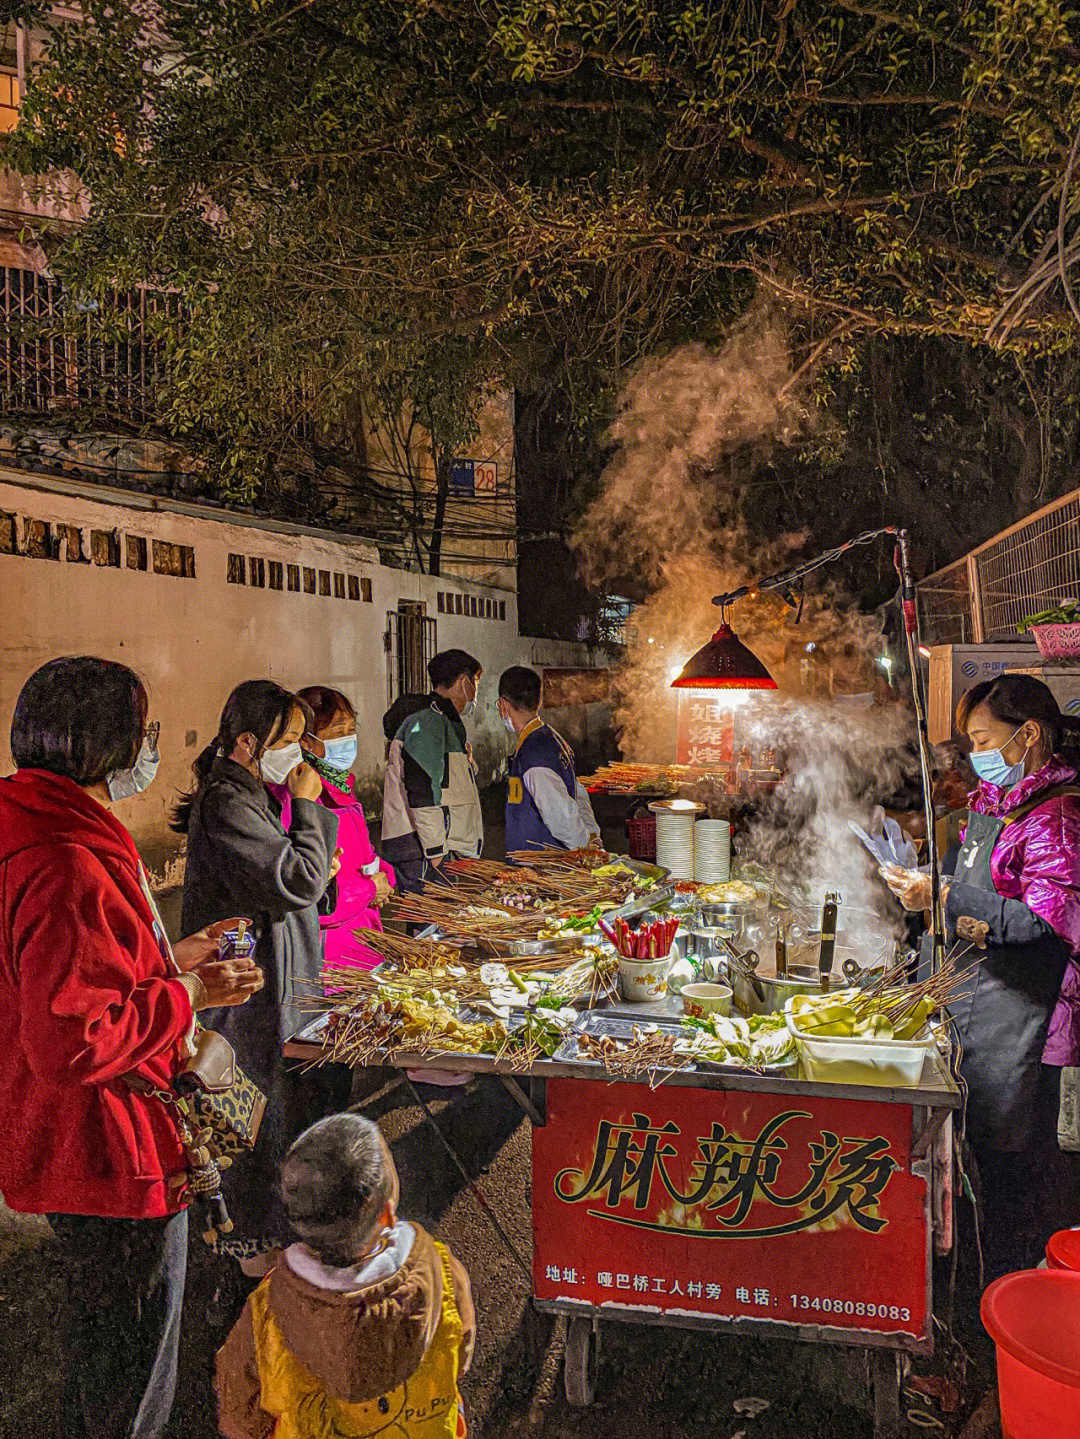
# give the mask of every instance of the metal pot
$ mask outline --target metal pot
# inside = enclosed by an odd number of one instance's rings
[[[821,992],[821,981],[817,970],[809,966],[789,965],[786,975],[779,977],[755,973],[753,983],[732,966],[731,979],[736,1003],[743,1013],[762,1014],[782,1012],[788,1000],[794,996]]]
[[[686,957],[693,957],[702,968],[719,960],[726,960],[729,952],[725,941],[730,941],[733,937],[733,930],[728,926],[712,926],[698,925],[691,929],[687,940]]]

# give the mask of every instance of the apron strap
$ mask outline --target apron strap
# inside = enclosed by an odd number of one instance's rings
[[[1080,797],[1080,786],[1064,783],[1059,785],[1051,787],[1029,801],[1021,805],[1002,819],[1003,826],[1007,826],[1019,820],[1043,805],[1064,797]]]

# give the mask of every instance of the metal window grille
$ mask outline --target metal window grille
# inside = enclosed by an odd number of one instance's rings
[[[129,293],[112,291],[101,302],[72,310],[59,282],[33,271],[5,267],[0,270],[0,402],[8,411],[43,412],[92,403],[120,417],[142,421],[152,418],[152,398],[164,375],[164,343],[155,333],[155,317],[175,317],[180,307],[179,297],[143,289]]]
[[[392,611],[388,612],[384,641],[388,662],[388,679],[387,702],[391,704],[404,693],[426,693],[429,688],[427,666],[437,650],[437,620],[415,612]]]

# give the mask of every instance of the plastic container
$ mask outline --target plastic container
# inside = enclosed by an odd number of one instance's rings
[[[1014,1272],[989,1285],[981,1300],[981,1318],[997,1349],[998,1390],[1004,1439],[1080,1439],[1080,1274],[1049,1269]]]
[[[650,813],[629,818],[626,823],[629,853],[631,858],[647,861],[655,861],[657,848],[656,819]]]
[[[1080,657],[1080,623],[1070,623],[1033,626],[1032,633],[1041,656],[1048,660],[1074,659]]]
[[[843,1083],[887,1087],[917,1087],[920,1081],[924,1060],[936,1047],[935,1039],[928,1029],[913,1039],[895,1040],[837,1037],[810,1037],[799,1028],[791,1011],[791,1000],[785,1006],[786,1022],[801,1060],[804,1077],[815,1082]]]
[[[1080,1272],[1080,1230],[1070,1229],[1056,1232],[1046,1244],[1045,1253],[1047,1266],[1052,1270]]]

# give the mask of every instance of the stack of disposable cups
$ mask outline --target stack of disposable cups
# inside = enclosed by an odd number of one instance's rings
[[[730,824],[725,820],[698,820],[694,827],[694,879],[699,882],[710,883],[726,882],[730,879],[731,834]]]
[[[694,811],[674,811],[658,806],[654,810],[657,822],[656,839],[656,863],[669,871],[672,878],[689,880],[694,878]]]

